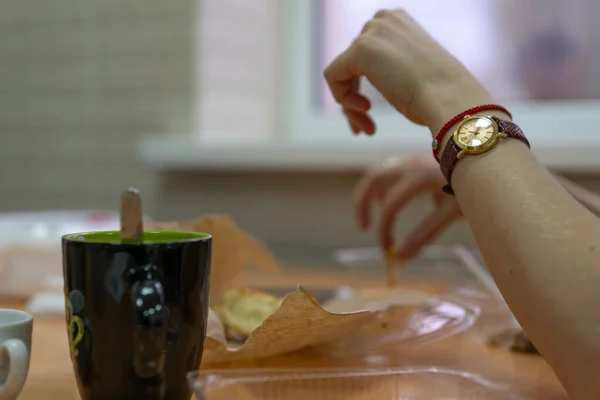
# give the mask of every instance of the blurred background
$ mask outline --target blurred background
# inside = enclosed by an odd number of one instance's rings
[[[52,210],[117,210],[120,192],[131,185],[141,189],[146,214],[158,220],[188,218],[215,212],[229,214],[242,227],[261,238],[280,258],[304,265],[329,264],[332,249],[375,244],[374,235],[358,233],[351,215],[352,188],[366,166],[389,156],[405,157],[414,152],[428,152],[428,136],[418,128],[398,119],[367,84],[364,89],[374,100],[382,132],[375,138],[353,138],[321,79],[324,66],[355,37],[363,24],[380,8],[405,8],[456,56],[503,102],[513,107],[518,122],[528,131],[541,160],[586,186],[600,191],[600,165],[595,120],[600,113],[600,25],[596,22],[600,3],[593,0],[453,0],[394,1],[390,0],[102,0],[3,0],[0,4],[0,212]],[[398,222],[398,232],[404,232],[431,207],[430,198],[414,202]],[[473,243],[467,228],[461,222],[440,239],[440,243]]]

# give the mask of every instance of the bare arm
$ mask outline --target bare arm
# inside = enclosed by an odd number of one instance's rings
[[[531,339],[553,368],[574,399],[600,399],[598,378],[600,371],[600,341],[597,336],[600,326],[600,313],[597,306],[600,302],[600,221],[574,199],[546,169],[539,164],[527,147],[517,140],[504,140],[490,152],[478,156],[466,157],[457,164],[452,180],[457,199],[488,266],[511,309]],[[454,111],[439,109],[439,115],[455,115]]]
[[[519,141],[507,138],[488,152],[475,156],[466,156],[458,163],[451,178],[458,203],[471,228],[490,270],[513,312],[536,346],[549,362],[573,399],[600,400],[600,310],[600,221],[563,189],[547,170],[537,162],[527,147]],[[381,10],[366,24],[357,39],[326,68],[325,75],[332,93],[341,106],[353,131],[374,134],[375,128],[369,113],[370,103],[360,92],[358,81],[364,75],[399,112],[414,122],[427,125],[434,134],[455,115],[474,106],[493,103],[493,99],[468,71],[438,44],[403,10]]]

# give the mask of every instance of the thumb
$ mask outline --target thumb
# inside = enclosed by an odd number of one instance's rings
[[[422,221],[412,231],[407,234],[398,248],[397,255],[400,259],[409,260],[414,258],[428,245],[434,240],[456,220],[461,216],[460,208],[456,202],[451,202],[442,205],[441,207],[437,208]]]

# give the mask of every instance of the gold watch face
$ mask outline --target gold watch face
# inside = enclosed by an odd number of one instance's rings
[[[498,139],[498,127],[495,121],[489,117],[479,116],[468,116],[459,124],[453,136],[454,142],[466,153],[477,154],[485,151],[494,145]]]

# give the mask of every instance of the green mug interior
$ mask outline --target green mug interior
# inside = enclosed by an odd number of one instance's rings
[[[188,242],[193,241],[205,240],[211,238],[210,234],[198,232],[172,231],[143,231],[143,244],[170,243]],[[68,241],[84,243],[95,243],[112,244],[131,243],[131,241],[122,241],[120,235],[120,231],[100,231],[98,232],[74,233],[65,235],[61,238]]]

